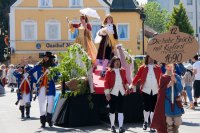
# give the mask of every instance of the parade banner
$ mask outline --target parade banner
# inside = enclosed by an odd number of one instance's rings
[[[164,33],[156,36],[149,41],[147,48],[147,54],[151,56],[150,57],[162,63],[180,63],[186,61],[187,61],[193,57],[198,51],[199,49],[199,45],[196,39],[191,35],[181,32],[179,32],[179,28],[176,26],[174,26],[170,28],[170,32],[168,33]]]

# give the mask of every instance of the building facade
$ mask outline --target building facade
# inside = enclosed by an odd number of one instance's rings
[[[11,6],[10,15],[10,45],[14,50],[14,54],[11,55],[11,63],[16,64],[20,63],[23,58],[30,58],[36,61],[38,61],[41,54],[47,51],[51,51],[55,54],[59,52],[65,51],[68,45],[72,44],[76,37],[77,33],[76,30],[73,34],[69,32],[69,29],[67,25],[66,18],[67,16],[73,23],[79,23],[80,9],[88,7],[95,9],[98,13],[102,19],[97,19],[89,18],[90,22],[92,26],[92,34],[95,39],[96,33],[99,29],[106,14],[110,14],[113,16],[115,24],[117,25],[117,29],[120,43],[124,44],[124,48],[131,49],[132,54],[141,54],[142,49],[137,47],[138,38],[140,37],[142,26],[142,22],[140,18],[140,11],[133,1],[135,0],[127,0],[133,5],[129,6],[122,6],[120,10],[114,10],[119,7],[115,1],[110,3],[105,0],[18,0]],[[123,0],[116,0],[124,3]]]
[[[186,9],[187,14],[190,21],[192,25],[195,32],[196,36],[199,36],[200,32],[200,0],[148,0],[148,2],[153,1],[158,2],[161,6],[162,8],[166,9],[170,12],[172,12],[174,6],[178,6],[181,1],[184,5],[184,6]]]

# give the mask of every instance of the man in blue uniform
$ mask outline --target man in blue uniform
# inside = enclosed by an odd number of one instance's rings
[[[41,61],[31,69],[30,68],[29,74],[33,74],[33,73],[37,72],[37,83],[36,81],[37,88],[37,92],[39,105],[40,111],[40,121],[42,126],[40,127],[45,128],[45,124],[47,121],[50,127],[54,126],[53,125],[52,120],[52,114],[54,102],[54,98],[56,90],[54,80],[49,77],[48,78],[49,69],[50,67],[54,67],[55,65],[54,60],[55,56],[50,52],[46,52],[44,56],[42,61]]]

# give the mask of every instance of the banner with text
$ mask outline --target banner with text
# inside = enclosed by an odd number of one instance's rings
[[[176,26],[174,26],[170,28],[170,32],[168,33],[164,33],[156,36],[149,41],[147,49],[147,54],[152,58],[162,63],[180,63],[186,61],[187,61],[193,57],[198,51],[199,49],[199,45],[196,39],[191,35],[181,32],[179,32],[179,28]]]

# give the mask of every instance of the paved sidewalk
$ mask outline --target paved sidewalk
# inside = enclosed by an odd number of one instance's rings
[[[110,133],[109,128],[109,124],[104,124],[106,123],[96,126],[85,127],[71,128],[62,128],[54,126],[53,128],[47,128],[44,130],[40,128],[39,111],[37,100],[33,102],[32,103],[31,111],[30,116],[31,114],[31,119],[27,120],[25,119],[21,120],[20,115],[19,107],[14,104],[16,101],[16,93],[10,93],[10,89],[6,87],[6,95],[4,96],[0,96],[0,114],[1,118],[0,119],[0,133],[63,133],[67,132],[72,133]],[[185,113],[186,112],[183,116],[183,124],[180,128],[180,133],[196,133],[200,132],[200,107],[196,108],[198,109],[193,110],[185,109]],[[139,124],[125,124],[126,132],[127,133],[149,133],[149,128],[147,131],[143,131],[142,128],[142,123],[137,123]]]

